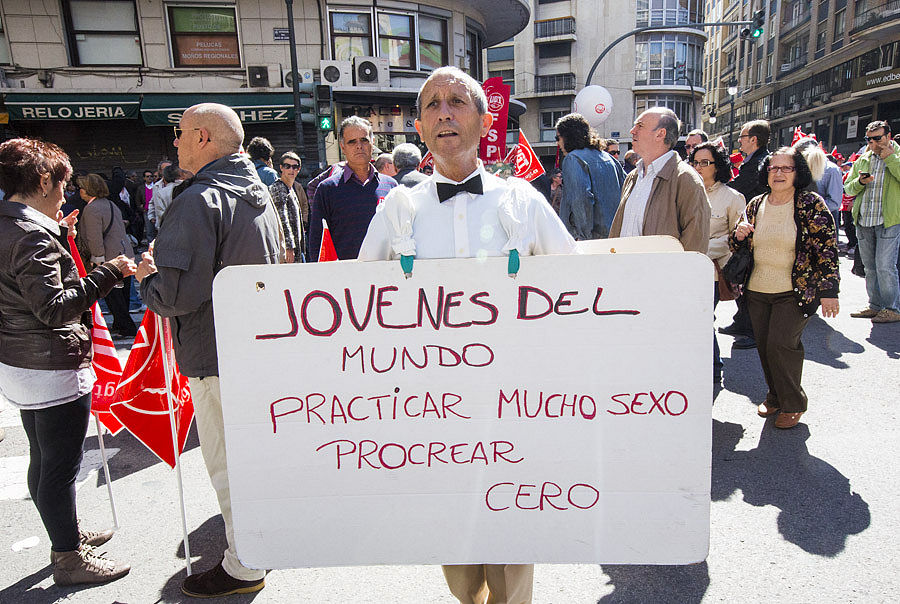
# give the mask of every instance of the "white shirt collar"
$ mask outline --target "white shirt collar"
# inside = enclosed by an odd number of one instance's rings
[[[648,174],[657,174],[662,167],[677,153],[673,150],[670,150],[651,162],[647,168],[647,174],[645,174],[643,167],[643,159],[638,162],[639,176],[644,177]]]
[[[435,182],[441,182],[454,184],[458,184],[466,181],[470,178],[478,174],[482,177],[482,181],[484,182],[486,173],[483,163],[480,159],[477,159],[477,164],[475,169],[468,175],[460,181],[454,181],[439,173],[437,167],[435,166],[432,178]]]

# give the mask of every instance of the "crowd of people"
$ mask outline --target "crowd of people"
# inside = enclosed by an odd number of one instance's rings
[[[280,154],[276,170],[272,143],[257,136],[243,150],[244,130],[234,110],[207,102],[186,109],[174,133],[179,165],[164,161],[142,175],[115,170],[108,180],[96,174],[73,175],[69,157],[53,144],[17,138],[0,144],[0,278],[0,391],[20,411],[30,445],[29,489],[51,541],[54,580],[61,585],[108,582],[124,575],[130,567],[98,555],[94,548],[113,535],[84,530],[78,525],[74,489],[92,396],[90,305],[104,296],[119,334],[133,334],[128,292],[134,274],[145,306],[176,324],[175,353],[181,372],[189,378],[203,458],[224,519],[227,548],[219,565],[183,580],[183,593],[204,598],[262,590],[266,571],[244,567],[235,552],[212,304],[214,274],[228,265],[316,262],[326,227],[338,259],[447,258],[510,254],[506,217],[529,231],[515,249],[521,255],[576,253],[578,240],[663,235],[675,237],[685,250],[706,253],[717,266],[712,299],[736,299],[738,312],[723,333],[736,336],[734,348],[757,348],[769,392],[757,412],[785,430],[797,425],[809,402],[801,384],[804,328],[819,308],[826,318],[839,313],[838,224],[842,221],[849,245],[866,279],[869,306],[851,314],[879,324],[900,321],[898,270],[900,231],[900,150],[885,121],[871,122],[866,129],[866,147],[846,162],[805,138],[769,153],[770,125],[759,119],[742,127],[737,171],[725,148],[698,129],[687,133],[684,159],[676,149],[682,126],[673,111],[658,106],[639,114],[631,130],[632,146],[621,159],[619,141],[600,139],[580,114],[564,115],[555,126],[562,162],[539,187],[490,174],[477,156],[478,143],[492,122],[481,85],[457,68],[435,69],[419,91],[416,129],[434,158],[434,171],[419,170],[423,155],[417,145],[401,144],[390,154],[375,152],[371,124],[356,115],[343,120],[336,134],[344,159],[301,186],[301,157],[290,151]],[[532,565],[456,565],[443,567],[450,592],[461,602],[531,602]],[[77,230],[78,249],[90,271],[79,278],[65,238]],[[714,332],[713,380],[718,385],[723,367]],[[136,260],[135,247],[154,244]]]

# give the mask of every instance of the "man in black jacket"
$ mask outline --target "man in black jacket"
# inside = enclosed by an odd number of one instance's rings
[[[761,163],[768,154],[767,147],[770,134],[770,127],[768,122],[764,120],[756,120],[745,123],[742,129],[739,138],[740,149],[745,158],[739,169],[739,175],[727,184],[744,195],[747,203],[753,198],[766,192],[766,188],[761,185],[758,174]],[[719,329],[720,333],[737,337],[732,348],[739,349],[751,349],[756,347],[756,344],[745,299],[742,294],[736,300],[738,311],[734,316],[732,325]]]

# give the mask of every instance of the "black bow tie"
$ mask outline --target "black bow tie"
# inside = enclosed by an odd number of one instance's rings
[[[439,201],[443,202],[453,197],[458,193],[463,192],[467,192],[475,194],[483,194],[483,188],[481,175],[477,175],[459,184],[455,184],[440,182],[436,183]]]

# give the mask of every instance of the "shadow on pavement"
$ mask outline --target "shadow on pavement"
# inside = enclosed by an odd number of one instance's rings
[[[848,364],[840,358],[845,354],[862,354],[865,350],[862,345],[848,338],[843,334],[833,328],[831,323],[817,314],[809,322],[802,338],[805,350],[805,360],[840,369],[849,368]]]
[[[69,599],[69,595],[95,587],[91,584],[60,587],[52,583],[46,588],[37,585],[51,577],[53,573],[52,567],[49,563],[44,568],[23,578],[0,591],[0,603],[33,604],[46,604],[50,602],[57,602]],[[49,561],[49,549],[46,557]]]
[[[112,449],[120,449],[115,455],[109,458],[109,467],[111,478],[115,481],[141,471],[154,465],[164,463],[144,445],[126,430],[122,430],[118,435],[113,436],[108,433],[104,434],[104,444],[107,450]],[[184,453],[200,446],[196,428],[196,424],[193,424],[185,442]],[[90,436],[85,439],[84,450],[99,450],[99,444],[97,436]],[[102,470],[97,473],[97,485],[102,486],[106,484],[106,476]]]
[[[765,422],[758,447],[747,452],[734,450],[744,433],[742,425],[713,420],[712,501],[725,500],[738,489],[742,490],[744,502],[757,506],[773,505],[781,510],[777,520],[778,529],[783,537],[809,553],[832,558],[843,550],[848,536],[862,532],[869,527],[871,521],[868,503],[850,489],[849,480],[828,463],[809,454],[805,441],[810,437],[809,428],[803,424],[789,430],[774,429],[774,417]]]
[[[738,350],[732,349],[731,357],[723,357],[723,383],[724,389],[737,394],[745,396],[751,401],[760,401],[766,396],[767,388],[758,355],[756,349],[744,350]]]
[[[895,359],[900,358],[900,323],[886,324],[872,325],[872,329],[869,336],[865,339],[875,346],[883,350],[887,353],[888,358]]]
[[[610,578],[609,583],[615,587],[613,592],[597,601],[604,604],[643,602],[678,602],[682,604],[700,603],[710,583],[708,566],[706,561],[697,564],[685,565],[602,565],[602,569]]]
[[[223,553],[227,546],[224,523],[221,515],[217,514],[209,519],[189,534],[189,543],[192,561],[192,574],[202,573],[216,566],[222,559]],[[158,603],[195,603],[199,600],[184,595],[181,590],[181,584],[186,576],[184,567],[179,572],[169,578],[161,591]],[[249,594],[237,594],[226,597],[229,604],[240,604],[252,602],[260,594],[266,590]],[[185,550],[183,540],[176,551],[176,557],[181,560],[185,560]]]

